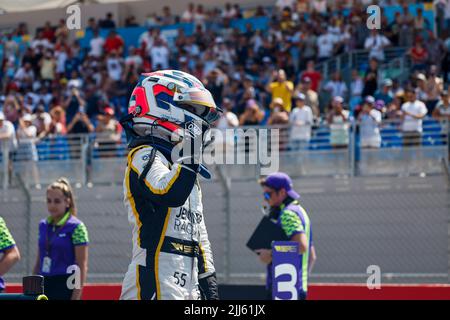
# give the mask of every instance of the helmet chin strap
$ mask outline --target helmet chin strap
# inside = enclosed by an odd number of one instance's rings
[[[131,149],[141,145],[149,145],[155,148],[159,151],[171,162],[171,155],[174,145],[167,141],[158,137],[150,135],[146,136],[138,136],[132,127],[132,120],[134,116],[130,114],[123,117],[120,121],[120,123],[124,129],[126,135],[128,146]],[[211,174],[209,170],[202,164],[200,164],[199,169],[199,174],[206,179],[211,179]],[[206,144],[208,145],[212,142],[211,140]]]

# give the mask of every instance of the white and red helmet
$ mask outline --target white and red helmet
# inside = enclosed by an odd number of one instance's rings
[[[219,118],[221,110],[215,103],[211,94],[197,78],[191,75],[181,71],[171,70],[164,70],[143,74],[133,91],[129,101],[128,113],[131,118],[133,131],[139,136],[158,136],[171,142],[177,142],[182,140],[186,123],[194,121],[208,127],[213,122]]]

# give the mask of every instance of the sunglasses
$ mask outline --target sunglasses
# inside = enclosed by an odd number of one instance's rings
[[[274,192],[275,191],[271,191],[269,192],[265,192],[263,193],[264,197],[265,200],[269,200],[272,196],[272,195]]]

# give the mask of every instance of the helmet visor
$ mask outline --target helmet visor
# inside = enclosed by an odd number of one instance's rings
[[[177,101],[180,107],[200,117],[205,121],[210,124],[217,120],[219,118],[222,111],[216,104],[211,94],[208,90],[197,88],[191,88],[186,91],[175,96],[174,101]]]

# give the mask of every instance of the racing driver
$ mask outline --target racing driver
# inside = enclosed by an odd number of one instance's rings
[[[121,300],[218,300],[218,290],[211,246],[208,237],[203,213],[201,191],[198,180],[199,174],[206,178],[211,178],[207,168],[201,164],[201,151],[207,144],[205,136],[211,124],[218,119],[222,110],[217,107],[211,94],[197,78],[184,72],[172,70],[163,70],[142,75],[130,98],[128,113],[121,121],[127,136],[129,151],[124,181],[124,204],[128,211],[128,220],[132,227],[132,236],[133,248],[132,259],[122,285]]]

